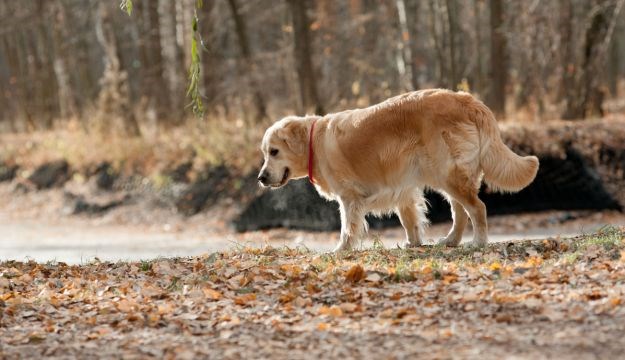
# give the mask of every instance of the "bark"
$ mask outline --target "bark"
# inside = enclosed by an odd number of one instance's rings
[[[253,59],[248,37],[247,30],[244,20],[239,11],[238,5],[236,0],[228,0],[228,2],[234,22],[240,51],[242,56],[243,72],[249,79],[248,85],[251,89],[253,93],[254,104],[257,112],[256,116],[257,122],[267,117],[267,111],[265,101],[256,80],[256,73],[257,69]]]
[[[605,90],[601,88],[601,80],[605,72],[608,48],[614,28],[624,1],[613,2],[609,0],[601,0],[591,18],[591,23],[585,33],[582,51],[583,60],[581,66],[575,76],[575,83],[574,90],[567,94],[566,105],[562,118],[567,120],[580,119],[596,115],[603,116],[604,112],[602,107],[605,96]]]
[[[367,64],[373,68],[377,68],[381,66],[378,58],[369,56],[375,53],[378,47],[378,42],[381,40],[379,34],[381,30],[381,26],[378,16],[375,15],[378,8],[378,4],[376,0],[363,0],[362,3],[363,12],[366,18],[363,25],[364,32],[360,46],[359,56],[367,59]],[[379,85],[375,80],[374,76],[368,74],[372,71],[368,70],[366,74],[356,74],[362,78],[361,93],[369,97],[369,102],[376,103],[384,99],[378,91]]]
[[[609,53],[608,81],[608,86],[610,95],[615,97],[618,96],[618,88],[619,70],[619,66],[622,62],[620,57],[621,49],[620,50],[621,45],[619,39],[616,37],[614,37],[611,42]]]
[[[418,42],[418,23],[419,25],[418,16],[420,10],[419,6],[420,2],[416,1],[408,1],[406,4],[406,12],[408,24],[410,57],[411,79],[412,88],[417,91],[420,87],[419,80],[419,58],[420,58]]]
[[[446,0],[446,10],[449,32],[448,31],[449,40],[448,38],[449,46],[449,59],[450,79],[451,87],[454,91],[459,84],[458,73],[456,63],[456,39],[458,31],[457,19],[457,15],[456,4],[454,0]]]
[[[411,41],[410,32],[407,17],[407,8],[404,0],[396,0],[396,6],[398,15],[399,31],[399,35],[400,41],[398,42],[399,48],[398,68],[400,83],[402,84],[402,88],[406,90],[414,90],[413,83],[413,77],[412,73],[413,67],[413,63],[412,50],[410,45]]]
[[[216,69],[220,54],[219,55],[218,50],[210,40],[205,43],[206,49],[200,53],[202,64],[202,75],[203,91],[207,110],[213,108],[217,99],[217,84],[219,80]],[[210,39],[213,35],[213,27],[211,26],[213,21],[213,10],[215,2],[213,1],[205,1],[202,8],[200,10],[200,33],[203,39]],[[188,44],[184,47],[188,49]]]
[[[448,87],[447,74],[447,62],[445,58],[443,45],[441,37],[438,35],[437,26],[438,11],[435,0],[429,0],[428,4],[429,12],[429,22],[428,20],[429,31],[431,35],[432,47],[434,48],[436,56],[437,72],[437,80],[438,86],[444,86]]]
[[[170,107],[168,93],[168,87],[165,78],[161,42],[160,21],[158,7],[159,0],[135,0],[133,3],[135,7],[135,12],[140,23],[139,29],[140,44],[139,44],[142,69],[141,82],[141,94],[147,97],[148,106],[155,110],[157,123],[163,123]]]
[[[51,23],[54,54],[54,59],[53,66],[58,88],[58,97],[60,116],[63,119],[77,117],[78,113],[76,96],[71,84],[68,65],[69,63],[69,54],[67,50],[67,42],[68,36],[67,31],[67,15],[64,4],[61,0],[55,0],[49,3],[52,16],[55,22]]]
[[[302,110],[306,112],[313,109],[316,114],[324,114],[324,110],[319,98],[317,87],[317,82],[312,63],[312,53],[309,29],[310,25],[307,13],[307,2],[304,0],[286,0],[291,11],[293,31],[294,33],[294,54],[296,70],[298,77],[300,97],[300,105]]]
[[[575,76],[576,60],[574,48],[573,33],[573,5],[572,0],[560,0],[560,29],[561,37],[560,46],[562,49],[562,80],[558,100],[574,99],[575,83]]]
[[[474,91],[481,94],[483,90],[483,81],[484,77],[483,68],[482,40],[481,27],[481,15],[482,11],[481,0],[474,0],[474,21],[475,43],[476,64],[475,79],[473,87]]]
[[[499,116],[504,116],[505,112],[506,89],[507,81],[508,64],[506,50],[506,39],[503,28],[504,18],[503,0],[490,0],[490,22],[491,44],[491,60],[490,64],[491,70],[491,81],[492,85],[489,98],[488,104],[494,113]]]
[[[104,58],[105,63],[104,72],[100,80],[101,89],[97,101],[99,113],[95,120],[95,125],[103,132],[111,132],[111,130],[118,130],[132,136],[136,136],[140,135],[140,130],[129,103],[129,90],[127,73],[122,70],[119,58],[117,42],[111,20],[110,9],[106,3],[100,3],[97,12],[95,28],[97,39],[105,55]]]
[[[171,104],[169,111],[171,115],[173,124],[180,124],[182,118],[184,105],[183,104],[185,91],[184,87],[185,79],[184,73],[185,67],[182,60],[182,50],[177,41],[177,23],[176,19],[177,13],[176,1],[161,1],[161,7],[162,19],[161,24],[161,32],[163,55],[166,77],[168,84],[169,96]]]

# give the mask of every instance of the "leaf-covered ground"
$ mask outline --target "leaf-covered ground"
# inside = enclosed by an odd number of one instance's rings
[[[625,241],[623,229],[605,228],[600,233],[576,238],[493,244],[483,249],[424,247],[414,250],[384,249],[378,246],[368,250],[340,255],[320,254],[301,249],[240,249],[193,258],[162,259],[130,263],[94,263],[72,267],[62,263],[0,262],[0,358],[60,357],[155,358],[401,358],[418,356],[424,358],[611,358],[622,357],[625,347]]]

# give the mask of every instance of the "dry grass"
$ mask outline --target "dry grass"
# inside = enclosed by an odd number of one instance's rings
[[[94,131],[86,131],[73,123],[51,131],[38,131],[26,133],[0,135],[0,161],[18,164],[24,169],[30,170],[45,162],[65,158],[74,168],[83,169],[103,161],[108,161],[117,169],[127,174],[153,176],[181,162],[192,161],[198,170],[207,165],[217,165],[226,163],[244,173],[250,171],[259,164],[260,158],[258,147],[264,130],[269,123],[254,124],[243,120],[214,118],[202,119],[190,118],[182,125],[174,128],[151,131],[143,129],[141,137],[131,137],[120,135],[112,135]]]

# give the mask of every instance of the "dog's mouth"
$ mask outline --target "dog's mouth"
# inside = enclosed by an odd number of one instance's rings
[[[285,185],[288,180],[290,171],[291,170],[287,167],[285,170],[279,186],[281,186]]]
[[[264,186],[266,186],[272,188],[278,188],[283,186],[288,182],[290,173],[290,169],[288,167],[286,168],[285,169],[283,175],[279,183],[275,184],[268,184],[260,183]]]

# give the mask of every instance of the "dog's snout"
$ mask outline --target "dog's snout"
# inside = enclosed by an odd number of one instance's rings
[[[258,177],[258,181],[263,184],[265,184],[267,180],[267,176],[266,173],[260,173]]]

